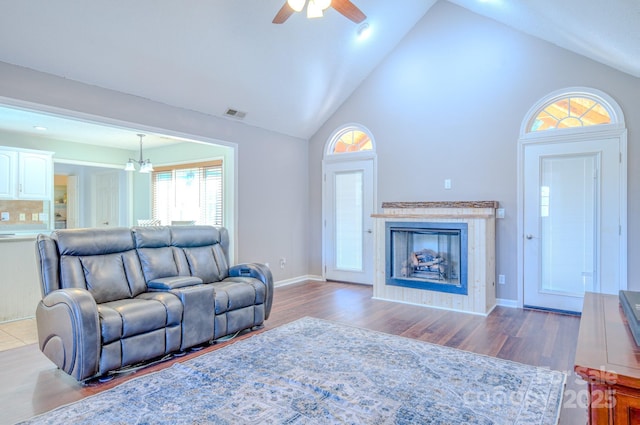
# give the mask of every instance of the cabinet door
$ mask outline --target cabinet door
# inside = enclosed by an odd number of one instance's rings
[[[0,198],[15,198],[16,194],[16,182],[15,178],[16,174],[16,152],[8,150],[0,149]]]
[[[615,400],[613,408],[612,422],[608,423],[631,425],[637,425],[640,420],[640,393],[631,388],[619,387],[615,387]]]
[[[19,152],[19,185],[18,198],[25,199],[43,199],[47,200],[51,198],[51,188],[53,179],[52,172],[52,160],[51,155],[25,152]]]

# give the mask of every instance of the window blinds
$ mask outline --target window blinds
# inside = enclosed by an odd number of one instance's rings
[[[169,225],[175,221],[192,221],[196,224],[223,226],[223,184],[222,161],[211,161],[200,163],[185,164],[163,167],[156,167],[152,175],[152,218],[160,220],[162,225]]]

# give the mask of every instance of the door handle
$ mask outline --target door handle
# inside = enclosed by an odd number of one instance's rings
[[[526,239],[530,240],[534,238],[534,236],[530,234],[527,234],[526,237]]]
[[[107,220],[106,222],[101,223],[104,225],[107,225],[108,227],[109,223]]]
[[[372,229],[367,229],[366,232],[370,234],[372,233]]]

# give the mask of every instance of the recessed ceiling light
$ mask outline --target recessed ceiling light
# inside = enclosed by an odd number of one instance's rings
[[[366,22],[359,26],[359,27],[357,31],[357,35],[359,40],[364,40],[368,38],[371,34],[371,29],[370,24]]]
[[[34,126],[33,128],[39,131],[46,131],[47,129],[47,127],[36,125],[38,126]]]

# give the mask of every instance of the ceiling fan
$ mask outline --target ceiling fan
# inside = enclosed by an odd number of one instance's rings
[[[307,5],[307,18],[313,18],[322,17],[324,12],[327,8],[332,7],[347,18],[356,23],[360,23],[366,19],[366,15],[356,6],[349,0],[287,0],[272,21],[275,24],[282,24],[295,12],[301,12]]]

